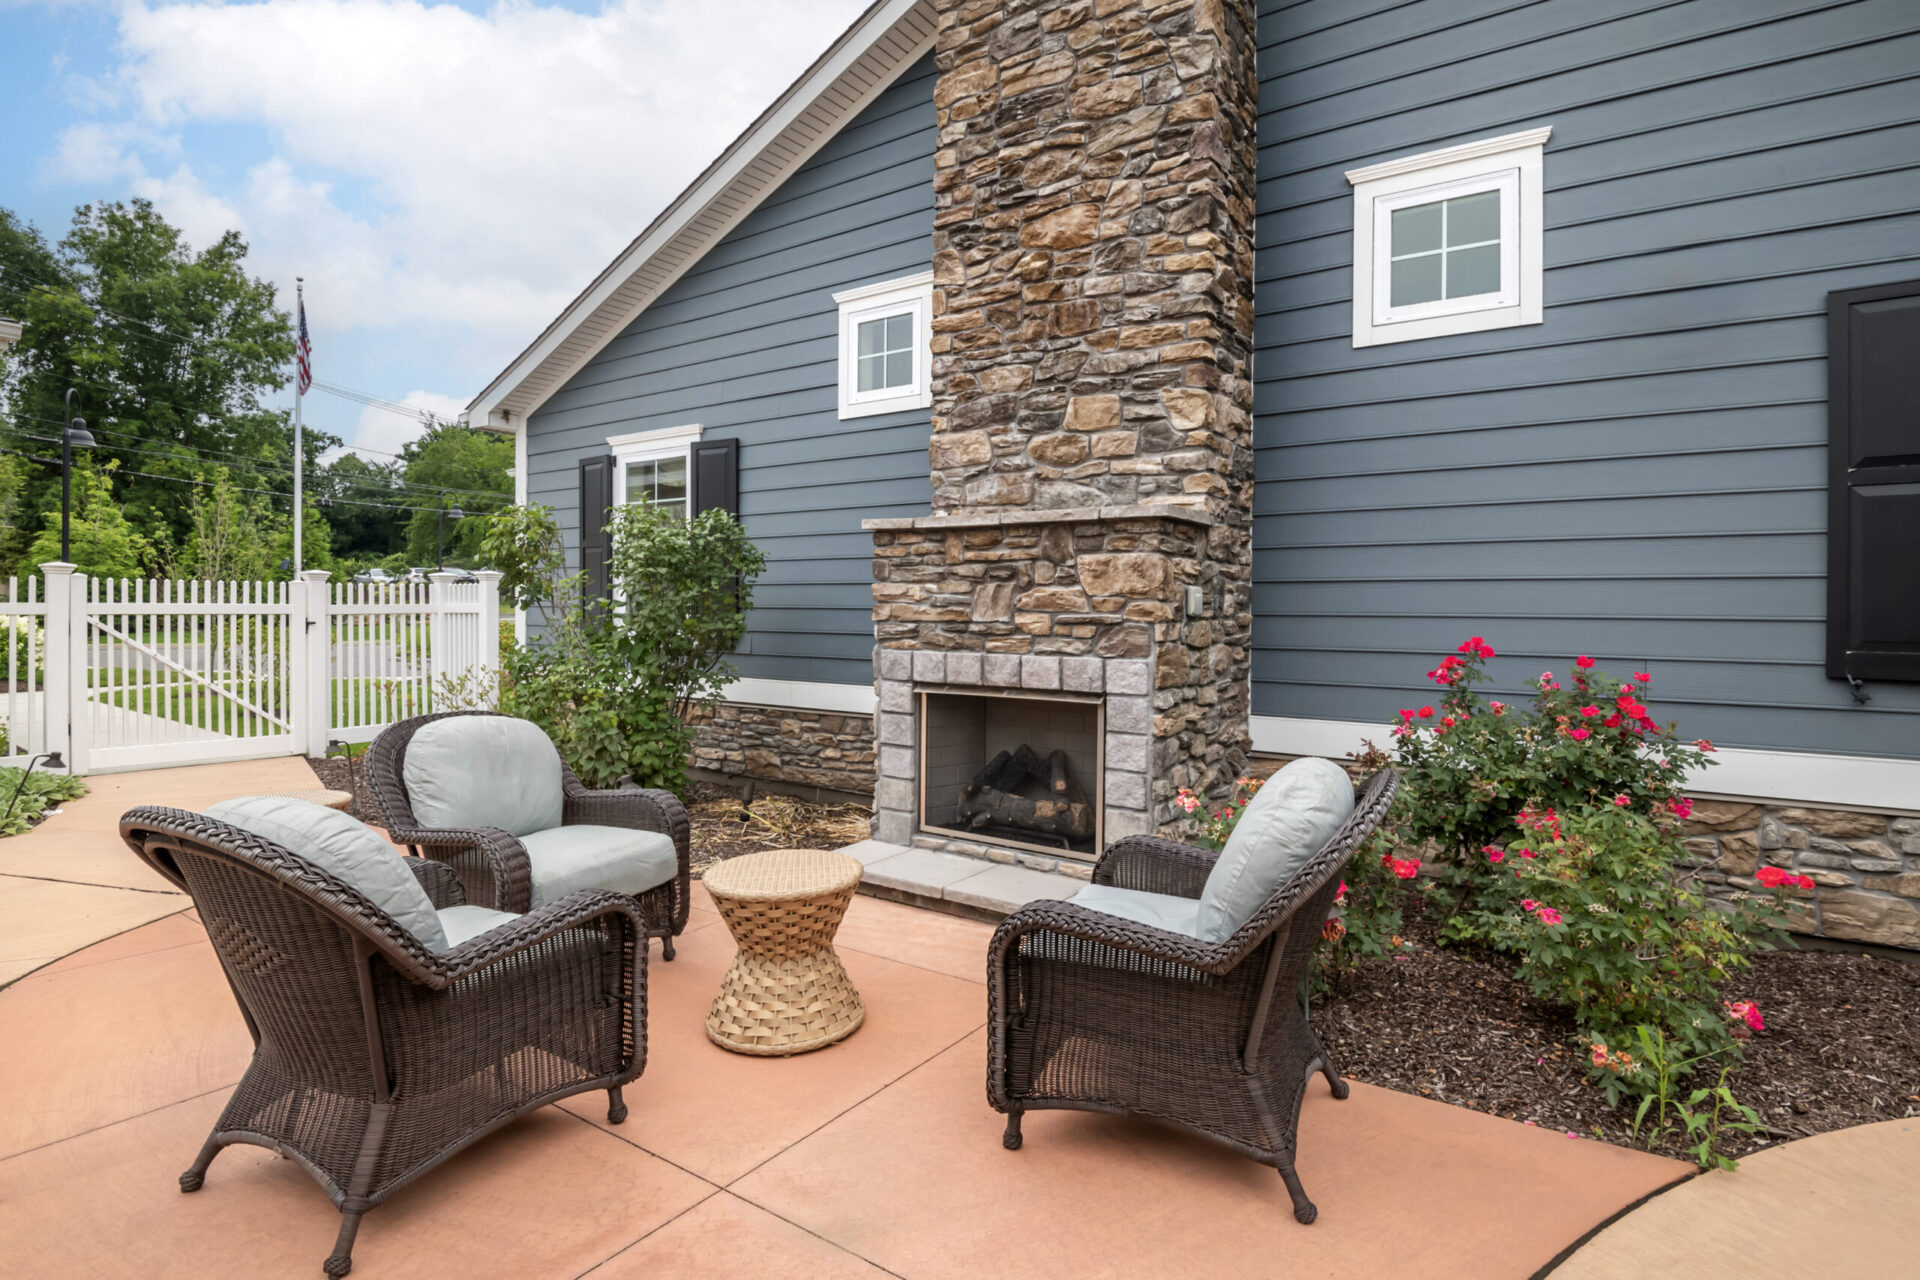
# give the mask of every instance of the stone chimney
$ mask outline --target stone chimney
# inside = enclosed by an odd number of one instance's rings
[[[1074,688],[1106,695],[1105,839],[1175,825],[1178,787],[1217,797],[1243,769],[1247,753],[1251,600],[1253,212],[1257,86],[1252,5],[1242,0],[938,0],[931,517],[868,522],[876,535],[875,609],[882,701],[881,827],[913,781],[887,771],[888,733],[903,741],[911,726],[887,716],[911,714],[911,689],[953,681],[939,655],[958,654],[961,675],[1012,688]]]

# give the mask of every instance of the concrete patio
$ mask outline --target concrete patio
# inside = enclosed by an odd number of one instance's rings
[[[672,964],[650,964],[648,1070],[627,1092],[631,1118],[609,1129],[599,1094],[537,1112],[462,1154],[367,1217],[355,1256],[355,1275],[533,1277],[695,1275],[978,1277],[1168,1274],[1529,1277],[1614,1213],[1686,1175],[1681,1164],[1359,1084],[1342,1104],[1311,1088],[1300,1131],[1301,1174],[1322,1210],[1315,1226],[1295,1225],[1275,1173],[1204,1142],[1145,1123],[1064,1112],[1029,1116],[1025,1149],[1007,1153],[984,1097],[986,924],[861,896],[840,933],[840,950],[869,1007],[866,1025],[843,1045],[793,1059],[760,1060],[723,1053],[704,1038],[702,1016],[734,948],[723,924],[702,900]],[[143,801],[195,805],[261,787],[300,785],[301,761],[111,776],[40,829],[0,844],[0,876],[49,886],[31,908],[16,886],[0,902],[10,939],[29,909],[41,918],[34,947],[70,952],[0,991],[0,1080],[12,1105],[0,1111],[0,1251],[12,1276],[314,1276],[332,1241],[338,1215],[298,1166],[257,1147],[227,1149],[198,1195],[182,1196],[175,1185],[243,1069],[251,1046],[204,934],[184,898],[166,894],[110,834],[120,811]]]

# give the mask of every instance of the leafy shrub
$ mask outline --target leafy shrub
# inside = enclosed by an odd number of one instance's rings
[[[0,837],[25,833],[50,809],[65,801],[87,794],[88,787],[81,778],[68,775],[35,772],[28,774],[20,769],[0,767]]]
[[[1483,696],[1479,688],[1487,679],[1486,663],[1496,652],[1479,637],[1471,637],[1427,675],[1442,688],[1441,705],[1402,710],[1392,736],[1403,783],[1393,822],[1402,843],[1416,848],[1431,841],[1445,856],[1438,878],[1455,900],[1447,912],[1451,937],[1473,937],[1474,915],[1461,913],[1491,893],[1485,906],[1502,910],[1510,896],[1504,892],[1510,877],[1480,854],[1488,846],[1506,844],[1522,809],[1569,811],[1626,796],[1643,813],[1682,804],[1681,786],[1688,770],[1710,763],[1711,743],[1680,740],[1676,725],[1659,725],[1642,699],[1652,678],[1643,672],[1627,683],[1595,670],[1592,658],[1577,657],[1566,683],[1549,670],[1532,681],[1531,706],[1521,708]]]
[[[1483,906],[1480,933],[1519,957],[1518,975],[1537,995],[1570,1009],[1586,1040],[1610,1043],[1632,1035],[1642,1025],[1658,1029],[1680,1056],[1695,1059],[1729,1053],[1736,1048],[1722,1009],[1720,988],[1748,966],[1751,951],[1773,947],[1781,939],[1778,895],[1743,897],[1725,908],[1715,907],[1674,870],[1682,858],[1678,815],[1669,806],[1648,814],[1622,793],[1610,802],[1569,812],[1525,810],[1516,818],[1520,837],[1482,851],[1510,901],[1503,911]],[[1602,1081],[1611,1094],[1635,1081],[1611,1073]]]
[[[492,518],[483,553],[504,572],[503,587],[516,604],[542,613],[545,632],[527,644],[503,648],[500,710],[540,723],[586,786],[608,788],[627,776],[644,786],[682,790],[693,733],[688,714],[697,706],[709,704],[735,675],[725,658],[743,638],[753,581],[764,568],[764,558],[731,514],[715,509],[685,521],[656,507],[618,508],[613,519],[612,608],[584,601],[580,576],[565,573],[558,526],[546,508],[515,508]]]

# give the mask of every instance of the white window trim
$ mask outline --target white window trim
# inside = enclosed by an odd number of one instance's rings
[[[931,365],[932,271],[858,287],[833,294],[839,312],[838,415],[842,420],[931,407]],[[908,313],[914,317],[915,347],[914,381],[912,385],[862,393],[857,390],[857,329],[862,322]]]
[[[701,439],[703,427],[700,423],[608,437],[607,443],[615,461],[614,490],[614,506],[626,505],[628,465],[633,462],[654,461],[676,457],[685,458],[687,465],[688,506],[690,511],[692,496],[692,470],[691,445]]]
[[[1354,246],[1353,347],[1364,347],[1543,322],[1543,149],[1552,129],[1543,128],[1469,143],[1349,171],[1346,176],[1353,188]],[[1399,308],[1391,308],[1388,272],[1382,269],[1390,252],[1390,217],[1393,209],[1494,189],[1502,190],[1502,292],[1496,294],[1444,300]]]

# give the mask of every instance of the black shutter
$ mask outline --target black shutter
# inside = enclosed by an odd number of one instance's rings
[[[1858,680],[1920,681],[1920,281],[1829,293],[1829,524],[1828,676]]]
[[[583,578],[584,602],[590,603],[607,600],[610,593],[611,536],[606,529],[611,519],[615,460],[609,455],[582,459],[579,464],[580,563]]]
[[[692,514],[697,515],[716,506],[739,517],[738,485],[738,440],[730,438],[698,441],[692,445]]]

